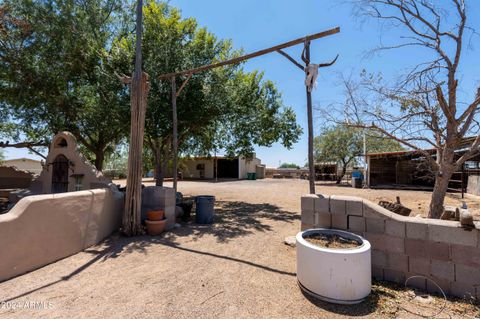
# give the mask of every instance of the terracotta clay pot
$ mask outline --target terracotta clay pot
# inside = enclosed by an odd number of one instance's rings
[[[146,224],[147,232],[149,235],[153,236],[161,234],[164,230],[166,225],[166,219],[162,220],[156,221],[145,220]]]
[[[156,210],[154,211],[148,211],[147,214],[147,220],[154,221],[160,221],[164,219],[164,211],[162,210]]]

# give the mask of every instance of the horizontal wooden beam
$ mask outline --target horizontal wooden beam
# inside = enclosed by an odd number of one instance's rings
[[[332,29],[304,37],[300,38],[278,45],[235,58],[213,64],[207,65],[192,69],[178,72],[169,73],[158,76],[159,79],[167,79],[173,77],[181,76],[189,74],[193,74],[227,65],[237,64],[246,60],[257,57],[286,48],[303,43],[307,41],[315,40],[321,38],[335,34],[340,32],[340,28],[337,27]]]
[[[49,145],[45,142],[23,142],[19,143],[11,144],[7,141],[8,142],[1,142],[0,140],[0,148],[22,148],[41,147],[45,147]]]

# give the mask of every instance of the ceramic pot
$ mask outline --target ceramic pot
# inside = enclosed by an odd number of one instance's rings
[[[160,221],[164,219],[164,211],[162,210],[156,210],[154,211],[148,211],[147,214],[147,220],[154,221]]]
[[[152,236],[155,236],[160,234],[164,231],[166,224],[166,219],[162,219],[164,220],[152,221],[148,220],[144,221],[146,222],[147,233]]]

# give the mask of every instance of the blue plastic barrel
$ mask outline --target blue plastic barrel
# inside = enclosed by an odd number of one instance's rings
[[[196,202],[196,220],[195,218],[196,223],[201,224],[212,224],[213,222],[214,214],[214,210],[215,196],[203,195],[201,196],[197,196],[195,200]]]

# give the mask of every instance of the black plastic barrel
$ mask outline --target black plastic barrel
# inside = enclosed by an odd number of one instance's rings
[[[195,218],[196,223],[201,224],[209,224],[213,223],[214,214],[214,210],[215,196],[203,195],[201,196],[197,196],[195,200],[196,202],[196,220]]]
[[[352,179],[352,186],[355,188],[362,188],[362,184],[363,180],[362,178],[354,177]]]

